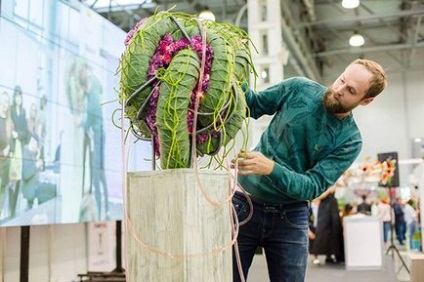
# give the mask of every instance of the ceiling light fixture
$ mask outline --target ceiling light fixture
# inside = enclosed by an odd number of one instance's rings
[[[347,9],[351,9],[356,8],[359,6],[360,2],[360,0],[343,0],[342,2],[342,6]]]
[[[364,45],[365,41],[363,36],[356,31],[355,31],[353,35],[350,38],[349,42],[350,46],[357,47]]]
[[[213,12],[208,9],[206,9],[204,10],[199,13],[198,17],[200,20],[204,20],[215,21],[215,16]]]

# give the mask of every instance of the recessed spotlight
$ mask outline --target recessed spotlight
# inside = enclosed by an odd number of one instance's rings
[[[360,0],[343,0],[342,2],[342,6],[347,9],[351,9],[356,8],[359,6],[360,2]]]

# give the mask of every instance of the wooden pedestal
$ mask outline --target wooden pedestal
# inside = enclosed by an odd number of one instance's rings
[[[130,282],[184,281],[201,282],[232,281],[232,274],[231,219],[230,221],[231,201],[217,206],[208,202],[202,192],[194,170],[190,169],[175,169],[159,171],[128,173],[127,192],[127,209],[129,220],[127,227],[128,274]],[[200,182],[205,194],[215,202],[224,202],[229,196],[230,177],[226,172],[218,171],[199,171]]]

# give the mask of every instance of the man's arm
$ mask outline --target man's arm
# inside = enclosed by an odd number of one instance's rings
[[[271,115],[278,111],[281,107],[289,92],[293,90],[293,85],[297,84],[299,78],[290,78],[283,81],[264,90],[257,93],[250,89],[246,84],[242,85],[242,88],[246,95],[246,101],[250,111],[250,117],[257,119],[258,118],[265,114]]]
[[[303,173],[299,173],[292,170],[287,166],[276,163],[259,152],[244,152],[238,154],[238,175],[247,175],[251,174],[264,175],[269,178],[277,192],[298,200],[311,200],[317,197],[336,182],[339,177],[349,168],[360,152],[362,141],[356,140],[354,141],[346,142],[343,147],[335,150],[324,159],[320,161],[312,168]],[[233,167],[235,167],[236,160],[233,160]]]

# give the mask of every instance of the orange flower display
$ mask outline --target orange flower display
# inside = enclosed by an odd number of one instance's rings
[[[396,167],[396,160],[392,158],[388,158],[383,162],[378,160],[372,161],[370,157],[366,157],[364,163],[360,164],[359,166],[350,168],[345,172],[341,178],[341,180],[347,187],[352,183],[379,183],[382,185],[390,184],[393,178]]]

